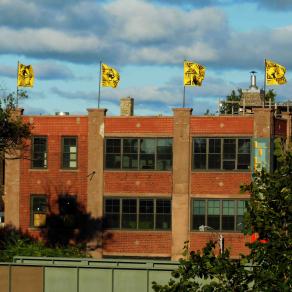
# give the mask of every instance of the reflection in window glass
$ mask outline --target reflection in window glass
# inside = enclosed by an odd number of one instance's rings
[[[138,228],[141,229],[153,229],[154,227],[154,203],[153,199],[140,199],[139,202],[139,221]]]
[[[235,201],[233,200],[223,200],[222,203],[222,230],[234,230],[235,218]]]
[[[195,230],[199,230],[199,227],[202,225],[206,225],[205,222],[205,200],[193,200],[193,214],[192,229]]]
[[[168,139],[162,138],[164,139],[157,139],[157,170],[171,170],[172,166],[172,139]]]
[[[156,144],[156,140],[154,139],[140,139],[140,166],[139,164],[140,169],[155,169],[155,158]]]
[[[122,202],[122,228],[131,229],[136,229],[137,227],[137,203],[136,199],[123,199]]]
[[[106,149],[105,165],[107,169],[120,169],[121,167],[121,139],[106,139],[105,147]]]
[[[123,154],[122,165],[123,169],[138,169],[138,139],[123,139]]]
[[[207,226],[208,226],[216,230],[219,230],[220,228],[220,200],[208,200],[207,215]]]

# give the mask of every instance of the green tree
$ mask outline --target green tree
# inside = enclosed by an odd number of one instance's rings
[[[11,158],[18,158],[17,150],[22,150],[25,145],[25,140],[30,137],[30,125],[22,121],[21,117],[16,114],[17,107],[16,105],[17,101],[14,93],[8,95],[0,98],[0,134],[1,132],[0,140],[0,159],[4,160],[7,155]],[[17,98],[27,98],[26,92],[20,91]]]
[[[230,94],[226,96],[226,101],[222,101],[220,105],[220,114],[227,114],[238,113],[239,109],[239,104],[242,94],[242,89],[238,88],[240,89],[237,89],[237,93],[235,90],[232,90]]]
[[[244,232],[249,234],[258,233],[259,239],[248,245],[250,252],[247,256],[241,255],[240,260],[235,261],[230,259],[228,250],[224,251],[222,255],[216,256],[215,251],[216,242],[209,242],[203,251],[191,252],[186,248],[186,258],[180,260],[179,268],[172,273],[173,278],[165,285],[160,285],[154,282],[153,287],[155,292],[180,291],[283,291],[292,291],[292,285],[292,169],[292,151],[283,152],[280,141],[275,142],[275,152],[278,158],[278,168],[272,173],[268,173],[263,170],[255,174],[252,183],[242,187],[242,191],[250,191],[251,197],[245,216]]]

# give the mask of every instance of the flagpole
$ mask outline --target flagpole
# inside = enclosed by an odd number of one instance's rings
[[[100,107],[100,102],[101,88],[101,71],[102,63],[100,60],[100,68],[99,81],[99,85],[98,100],[98,110]]]
[[[266,92],[266,75],[267,77],[266,73],[267,75],[266,68],[266,60],[265,58],[265,65],[264,63],[265,67],[264,84],[264,106],[265,108],[265,104]]]
[[[183,94],[183,108],[185,108],[185,87],[184,85]]]
[[[19,94],[18,79],[19,75],[18,77],[19,71],[19,62],[18,60],[17,67],[17,84],[16,99],[16,107],[18,107],[18,102]]]

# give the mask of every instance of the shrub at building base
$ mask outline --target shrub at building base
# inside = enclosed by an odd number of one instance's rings
[[[64,246],[57,246],[53,248],[47,246],[44,242],[36,240],[27,234],[25,234],[11,226],[7,226],[0,229],[0,262],[9,262],[13,261],[13,256],[31,256],[42,257],[40,256],[49,257],[89,257],[86,251],[86,245]]]
[[[154,282],[153,287],[155,292],[180,291],[274,291],[292,291],[292,176],[292,151],[285,153],[281,150],[281,144],[279,140],[275,144],[278,165],[274,173],[267,173],[263,170],[255,174],[252,184],[242,187],[242,191],[250,191],[251,197],[245,216],[245,225],[244,232],[247,234],[258,233],[258,239],[252,243],[247,244],[250,249],[250,254],[246,256],[241,255],[241,259],[236,261],[229,258],[229,250],[218,256],[215,255],[215,242],[209,242],[202,252],[190,252],[186,249],[186,258],[180,260],[180,267],[172,273],[173,278],[165,285],[160,285]]]

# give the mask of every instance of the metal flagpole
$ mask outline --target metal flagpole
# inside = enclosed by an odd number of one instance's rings
[[[101,72],[102,68],[101,70],[102,64],[101,60],[100,62],[100,66],[99,79],[99,85],[98,100],[98,110],[100,107],[100,102],[101,88],[101,75],[102,73]]]
[[[265,108],[265,104],[266,92],[266,78],[267,74],[266,69],[266,60],[265,58],[265,65],[264,63],[265,67],[264,84],[264,99],[263,104],[264,102],[264,106]]]
[[[183,94],[183,108],[185,108],[185,87],[184,85]]]
[[[17,84],[16,99],[16,107],[18,107],[19,92],[18,82],[19,74],[19,62],[18,60],[17,67]]]

